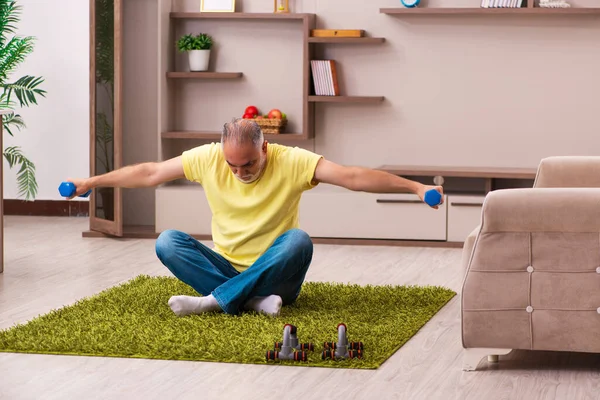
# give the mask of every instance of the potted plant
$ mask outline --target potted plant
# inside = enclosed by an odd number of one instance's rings
[[[17,36],[17,25],[21,19],[22,6],[16,4],[15,0],[0,0],[0,110],[11,110],[11,112],[0,115],[0,120],[6,132],[10,135],[14,135],[14,128],[20,130],[26,127],[23,117],[14,111],[19,107],[29,107],[37,104],[36,96],[45,97],[47,92],[39,87],[44,82],[44,78],[28,75],[24,75],[19,78],[10,76],[21,71],[22,64],[33,51],[35,38],[31,36]],[[18,193],[19,197],[24,195],[26,200],[35,200],[38,188],[35,165],[23,153],[20,146],[10,146],[3,150],[3,156],[7,161],[10,168],[19,166],[17,174]]]
[[[213,40],[211,36],[205,33],[201,33],[197,35],[188,34],[184,35],[178,40],[177,44],[179,51],[188,53],[189,65],[190,71],[207,71],[210,58],[210,52],[213,44]]]

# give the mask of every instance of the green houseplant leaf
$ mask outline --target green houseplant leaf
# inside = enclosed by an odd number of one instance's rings
[[[38,96],[45,97],[46,92],[39,86],[44,82],[44,78],[26,75],[12,81],[10,76],[25,60],[27,56],[33,52],[35,38],[30,36],[22,37],[15,35],[22,8],[13,0],[0,0],[0,87],[3,91],[0,95],[0,109],[14,110],[18,107],[27,107],[38,104]],[[10,168],[19,167],[17,174],[18,196],[25,196],[26,200],[33,200],[37,193],[38,187],[35,175],[35,164],[29,160],[17,145],[4,149],[3,154],[8,163]],[[14,111],[2,116],[3,127],[9,135],[14,136],[14,128],[20,130],[26,127],[24,119]]]
[[[4,156],[8,162],[11,169],[16,165],[20,165],[17,180],[19,193],[25,194],[27,198],[31,198],[35,197],[38,187],[35,177],[35,165],[24,156],[20,148],[16,146],[7,147],[4,152]]]
[[[177,45],[179,51],[184,52],[194,50],[210,50],[213,45],[213,37],[205,33],[201,33],[197,35],[188,34],[184,35],[178,40]]]

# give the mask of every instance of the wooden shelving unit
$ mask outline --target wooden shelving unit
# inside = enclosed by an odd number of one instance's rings
[[[301,23],[301,27],[305,41],[303,48],[303,111],[294,118],[299,122],[301,133],[284,133],[276,135],[264,135],[268,140],[279,141],[310,141],[314,136],[314,107],[312,102],[308,101],[310,76],[309,55],[311,50],[307,41],[309,33],[315,26],[315,14],[305,13],[250,13],[236,12],[232,13],[226,12],[209,13],[191,12],[169,12],[170,25],[172,30],[172,24],[179,20],[264,20],[266,24],[270,21],[288,21],[292,23]],[[167,79],[240,79],[244,74],[240,72],[188,72],[170,71],[166,73]],[[161,132],[161,139],[185,139],[220,140],[220,133],[211,131],[174,131]]]
[[[375,37],[322,37],[310,36],[310,30],[309,35],[306,39],[310,49],[310,59],[308,62],[310,65],[310,60],[317,59],[314,56],[316,45],[334,44],[350,44],[354,45],[361,44],[380,44],[385,42],[385,38]],[[314,94],[314,87],[310,87],[309,90],[313,94],[308,96],[307,101],[310,103],[365,103],[370,104],[379,103],[384,100],[384,96],[353,96],[349,95],[329,96],[319,96]]]
[[[379,13],[393,15],[409,16],[414,15],[600,15],[600,8],[549,8],[531,7],[509,8],[434,8],[415,8],[381,8]]]
[[[384,96],[309,96],[308,102],[323,103],[379,103],[384,100]]]
[[[290,129],[300,133],[284,133],[277,135],[264,135],[269,141],[307,144],[314,140],[315,110],[316,103],[348,103],[379,104],[384,101],[384,96],[312,96],[310,60],[315,59],[316,51],[328,45],[347,45],[355,49],[354,45],[378,45],[386,42],[386,38],[372,37],[345,38],[341,37],[311,37],[310,32],[316,28],[316,15],[308,14],[171,12],[171,0],[158,0],[158,69],[156,77],[158,81],[158,121],[154,139],[158,141],[158,158],[160,162],[171,150],[178,151],[180,145],[186,145],[185,140],[198,140],[219,141],[221,133],[214,128],[199,126],[189,127],[193,122],[181,121],[180,114],[189,113],[194,105],[180,113],[176,99],[180,90],[191,80],[219,80],[227,84],[246,75],[241,72],[195,72],[177,71],[174,41],[179,22],[186,23],[190,20],[237,21],[257,21],[266,25],[273,21],[278,25],[290,23],[301,30],[302,76],[292,76],[292,81],[302,85],[302,111],[293,117],[296,127]],[[531,187],[536,173],[535,169],[524,169],[504,168],[383,165],[380,170],[431,184],[434,176],[442,176],[445,180],[444,191],[456,197],[472,192],[481,198],[490,190],[518,187]],[[527,8],[380,8],[378,13],[402,18],[406,16],[438,16],[527,15],[536,16],[568,15],[595,16],[600,15],[600,8],[584,8],[550,9],[533,7],[532,0],[527,0]],[[90,231],[83,234],[87,237],[113,235],[128,237],[158,237],[154,225],[143,226],[125,225],[121,216],[123,201],[120,191],[116,191],[113,197],[117,214],[114,221],[101,219],[102,225],[90,225]],[[353,243],[448,246],[455,244],[446,242],[396,239],[389,240],[333,239],[316,239],[316,243]],[[175,185],[162,189],[161,196],[167,196],[167,204],[176,204],[182,191],[188,191],[184,185]],[[121,74],[123,61],[118,55],[121,50],[120,41],[115,41],[115,74]],[[168,216],[172,212],[182,210],[177,207],[160,207],[155,209],[154,215]],[[120,143],[122,137],[120,103],[114,108],[120,112],[115,119],[119,123],[115,142]],[[207,93],[198,107],[210,107],[210,93]],[[120,226],[122,235],[112,230],[112,225]],[[198,209],[196,202],[186,202],[191,205],[188,210]],[[114,157],[121,157],[122,148],[118,147]],[[116,91],[120,95],[122,83],[119,79]],[[120,14],[115,21],[115,28],[120,27]],[[93,139],[96,131],[93,123],[90,127]],[[476,203],[464,203],[471,211]],[[188,192],[203,190],[194,185]],[[90,37],[94,37],[95,27],[92,23]],[[93,105],[96,95],[92,92],[90,98]],[[463,200],[457,199],[454,203],[458,204]],[[95,44],[90,41],[91,50]],[[211,239],[207,234],[203,239]]]
[[[384,38],[374,37],[311,37],[310,33],[316,26],[316,15],[307,13],[291,13],[287,14],[265,13],[245,13],[241,12],[229,13],[169,12],[170,21],[199,19],[212,20],[218,19],[241,20],[256,20],[302,22],[304,42],[303,49],[303,111],[301,117],[302,133],[284,133],[277,135],[265,135],[268,139],[280,141],[308,141],[314,137],[314,103],[379,103],[384,100],[384,96],[312,96],[310,60],[314,59],[315,45],[336,44],[350,44],[354,45],[379,44],[386,42]],[[168,71],[165,76],[170,80],[177,79],[181,80],[200,79],[238,79],[243,76],[243,72],[202,72]],[[161,133],[161,138],[173,140],[180,139],[216,140],[220,139],[220,133],[211,131],[180,131],[174,130]]]
[[[163,132],[161,136],[164,139],[187,139],[220,140],[221,134],[220,132],[212,131],[170,131],[168,132]],[[266,134],[264,135],[267,140],[288,141],[306,140],[307,139],[302,133],[284,133],[280,134]]]
[[[167,72],[167,78],[176,79],[234,79],[241,78],[244,74],[240,72]]]
[[[314,16],[314,14],[306,13],[254,13],[232,12],[234,13],[226,12],[208,12],[204,13],[196,12],[170,12],[170,19],[250,19],[257,20],[255,19],[274,20],[300,20],[300,21],[308,19]]]
[[[315,43],[338,44],[377,44],[385,42],[385,38],[371,37],[361,37],[357,38],[351,37],[309,37],[308,40],[309,43]]]

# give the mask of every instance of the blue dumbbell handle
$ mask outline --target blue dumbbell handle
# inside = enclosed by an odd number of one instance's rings
[[[74,184],[71,182],[62,182],[59,187],[59,193],[60,193],[62,197],[70,197],[76,192],[76,188]],[[92,190],[91,189],[85,193],[78,196],[79,197],[83,197],[83,198],[87,197],[91,194]]]
[[[440,193],[436,190],[434,189],[430,189],[425,193],[424,198],[425,202],[430,206],[433,207],[441,204],[442,197]]]

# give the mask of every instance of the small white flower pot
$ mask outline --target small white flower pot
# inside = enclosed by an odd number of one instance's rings
[[[208,50],[194,50],[188,51],[189,63],[190,71],[207,71],[209,63],[210,57],[210,49]]]

